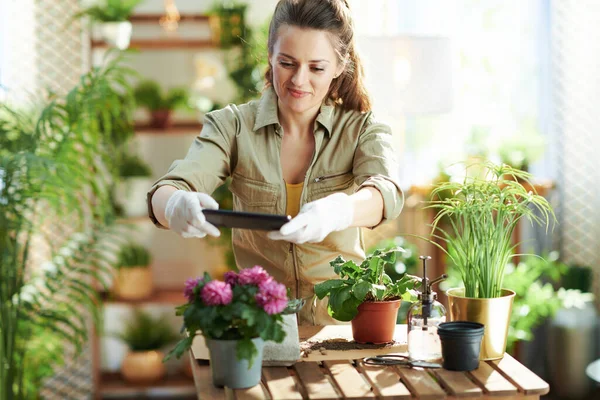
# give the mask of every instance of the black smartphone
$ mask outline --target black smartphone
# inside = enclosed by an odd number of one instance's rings
[[[232,228],[258,230],[275,231],[280,229],[283,225],[291,220],[291,216],[246,212],[242,212],[227,210],[216,210],[204,209],[202,211],[205,216],[207,221],[216,226]]]

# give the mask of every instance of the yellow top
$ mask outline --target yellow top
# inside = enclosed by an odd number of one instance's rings
[[[286,195],[287,199],[286,206],[286,214],[294,217],[298,214],[300,206],[300,199],[303,187],[303,182],[295,184],[290,184],[286,183]]]

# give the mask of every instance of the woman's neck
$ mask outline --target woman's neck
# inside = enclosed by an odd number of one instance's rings
[[[285,108],[278,100],[278,116],[285,133],[298,136],[312,135],[314,123],[320,110],[320,106],[306,111],[302,113],[297,113]]]

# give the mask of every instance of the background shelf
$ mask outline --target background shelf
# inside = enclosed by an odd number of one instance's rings
[[[219,48],[210,40],[185,39],[169,38],[165,38],[163,39],[133,39],[130,44],[130,48],[139,49],[157,49],[161,50],[174,49],[182,49]],[[91,40],[91,48],[108,48],[109,44],[102,40]]]
[[[132,15],[129,19],[130,22],[135,23],[159,23],[160,18],[162,18],[165,14],[135,14],[137,15]],[[179,22],[206,22],[210,19],[209,15],[203,14],[180,14],[180,18]]]
[[[107,292],[102,292],[102,297],[107,304],[122,304],[135,305],[158,304],[165,304],[178,305],[183,304],[188,301],[183,294],[183,288],[155,288],[151,296],[146,299],[140,300],[124,300],[116,298],[111,294]]]
[[[161,135],[182,134],[195,133],[199,134],[202,129],[203,124],[199,122],[179,122],[168,128],[162,129],[154,128],[146,124],[136,124],[134,128],[136,134],[152,134]]]
[[[193,379],[182,373],[165,377],[163,380],[153,383],[130,383],[125,381],[119,373],[102,373],[100,378],[101,382],[101,390],[103,398],[137,398],[168,395],[175,396],[179,399],[197,398],[196,392]]]

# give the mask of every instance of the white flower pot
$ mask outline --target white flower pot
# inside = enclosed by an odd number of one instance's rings
[[[283,315],[284,329],[286,336],[282,343],[276,343],[272,341],[268,341],[265,343],[263,359],[263,365],[268,366],[289,366],[295,364],[300,357],[299,334],[298,329],[297,316],[295,313]]]
[[[122,50],[126,50],[129,46],[132,33],[132,26],[131,22],[127,21],[123,21],[121,22],[110,22],[102,23],[100,27],[102,38],[108,43]]]
[[[146,216],[148,212],[147,209],[147,191],[151,188],[153,181],[151,178],[145,177],[133,177],[129,178],[125,178],[117,184],[115,195],[115,201],[123,208],[124,216],[129,218]]]

